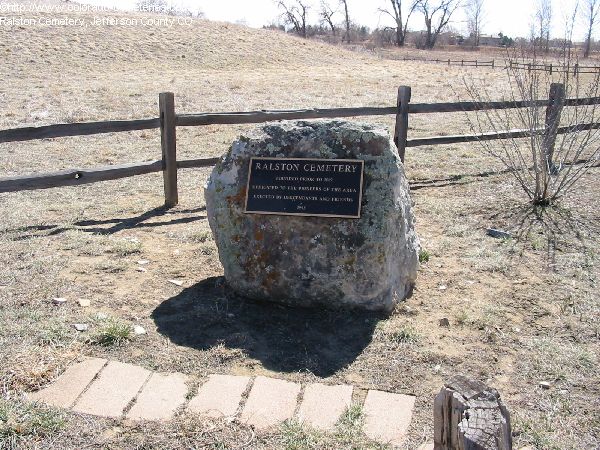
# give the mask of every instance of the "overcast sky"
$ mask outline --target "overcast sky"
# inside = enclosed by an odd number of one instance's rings
[[[184,6],[191,9],[203,11],[208,19],[233,22],[241,22],[253,27],[258,27],[275,22],[280,14],[274,0],[170,0],[175,4]],[[484,0],[485,7],[484,34],[496,35],[500,32],[510,36],[527,36],[537,0]],[[350,14],[353,21],[374,28],[394,24],[390,18],[377,9],[387,7],[389,0],[348,0]],[[577,0],[553,0],[553,18],[552,37],[564,37],[566,17],[570,15]],[[114,5],[126,9],[134,8],[137,0],[79,0],[83,3]],[[452,26],[460,31],[466,31],[465,16],[462,10],[455,14]],[[411,20],[409,28],[413,30],[423,29],[423,16],[415,15]],[[313,7],[311,14],[311,22],[318,22],[319,0],[307,0]],[[585,28],[581,20],[576,23],[574,40],[583,40]],[[334,4],[339,0],[328,0],[330,4]],[[341,9],[337,20],[342,21]]]

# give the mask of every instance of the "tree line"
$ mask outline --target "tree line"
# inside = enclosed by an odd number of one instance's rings
[[[486,16],[486,0],[385,0],[385,6],[373,10],[392,19],[394,26],[374,30],[372,34],[376,34],[398,47],[406,46],[409,33],[409,22],[416,14],[420,15],[423,21],[420,41],[416,43],[417,47],[432,49],[438,44],[440,37],[449,30],[450,21],[461,8],[465,13],[468,36],[463,43],[475,47],[480,47]],[[309,0],[275,0],[280,12],[281,28],[285,29],[305,38],[320,34],[327,34],[341,38],[341,42],[351,42],[353,38],[368,35],[368,29],[353,22],[351,18],[351,8],[347,0],[321,0],[317,12],[320,21],[316,24],[309,24],[309,11],[314,8]],[[537,51],[549,52],[552,44],[551,33],[553,19],[552,0],[535,0],[535,10],[530,22],[530,34],[527,39]],[[600,17],[600,0],[578,0],[572,13],[571,22],[567,27],[571,32],[576,19],[585,23],[584,56],[588,57],[591,52],[595,28]],[[497,45],[506,47],[514,45],[514,39],[499,32],[498,38],[494,38]]]

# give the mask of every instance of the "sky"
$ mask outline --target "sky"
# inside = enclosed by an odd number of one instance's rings
[[[277,21],[281,11],[277,8],[275,0],[167,0],[193,10],[201,10],[208,19],[246,24],[252,27],[261,27]],[[537,0],[484,0],[484,16],[483,33],[496,35],[500,32],[512,37],[528,37]],[[389,16],[381,13],[377,9],[387,7],[390,0],[348,0],[350,16],[353,21],[371,28],[390,26],[394,23]],[[566,17],[570,16],[577,0],[552,0],[553,19],[552,28],[552,37],[561,38],[565,36]],[[125,9],[134,9],[137,0],[78,0],[82,3],[116,6]],[[459,10],[455,14],[451,24],[457,31],[466,32],[466,19],[463,11]],[[317,23],[320,0],[305,0],[312,6],[310,22]],[[421,15],[414,15],[411,19],[408,29],[417,30],[423,29],[423,19]],[[585,33],[585,26],[582,20],[578,20],[575,25],[574,40],[582,40]],[[341,22],[343,18],[341,9],[337,19]],[[330,4],[334,4],[339,0],[328,0]],[[409,0],[403,1],[409,4]]]

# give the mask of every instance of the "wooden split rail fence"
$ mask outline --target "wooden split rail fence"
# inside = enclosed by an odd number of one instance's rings
[[[0,144],[14,142],[153,129],[161,129],[162,156],[159,160],[86,169],[84,168],[63,170],[58,172],[0,178],[0,193],[78,185],[117,179],[158,172],[163,172],[165,203],[166,208],[178,204],[177,174],[179,169],[206,167],[215,165],[220,158],[207,158],[178,160],[176,150],[177,143],[176,132],[178,127],[260,123],[278,120],[285,120],[396,115],[394,140],[403,162],[407,147],[428,146],[489,140],[527,137],[531,135],[532,130],[514,130],[468,135],[453,135],[408,139],[409,114],[417,114],[461,112],[511,108],[546,107],[546,127],[533,132],[545,136],[544,140],[551,153],[556,135],[573,132],[600,128],[600,123],[589,123],[566,127],[558,127],[562,106],[600,105],[600,97],[586,98],[564,98],[564,88],[553,84],[549,99],[537,101],[486,102],[410,103],[412,89],[406,85],[399,88],[396,106],[290,110],[270,110],[226,113],[176,114],[174,93],[160,93],[159,98],[159,117],[150,119],[77,123],[0,130]]]
[[[586,74],[600,74],[600,66],[583,65],[576,63],[570,65],[540,62],[532,62],[528,63],[515,61],[502,61],[500,64],[494,60],[487,61],[458,59],[432,59],[413,57],[404,57],[400,58],[404,61],[417,61],[444,64],[450,66],[473,67],[484,67],[504,69],[516,69],[532,71],[544,71],[551,74],[556,73],[573,73],[573,75]]]

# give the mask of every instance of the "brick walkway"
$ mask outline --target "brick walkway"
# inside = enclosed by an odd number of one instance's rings
[[[225,375],[212,375],[200,386],[196,395],[189,399],[189,377],[179,373],[167,374],[154,373],[135,365],[95,358],[89,358],[71,366],[53,383],[44,389],[29,395],[30,400],[43,402],[56,407],[71,409],[76,412],[106,417],[140,420],[170,420],[179,410],[214,417],[234,417],[259,429],[265,429],[293,418],[318,429],[331,430],[352,401],[353,387],[348,385],[333,386],[315,383],[304,386],[289,381],[261,376],[251,377]],[[365,416],[364,431],[367,436],[379,442],[400,446],[409,427],[415,400],[412,396],[369,390],[362,406]]]

